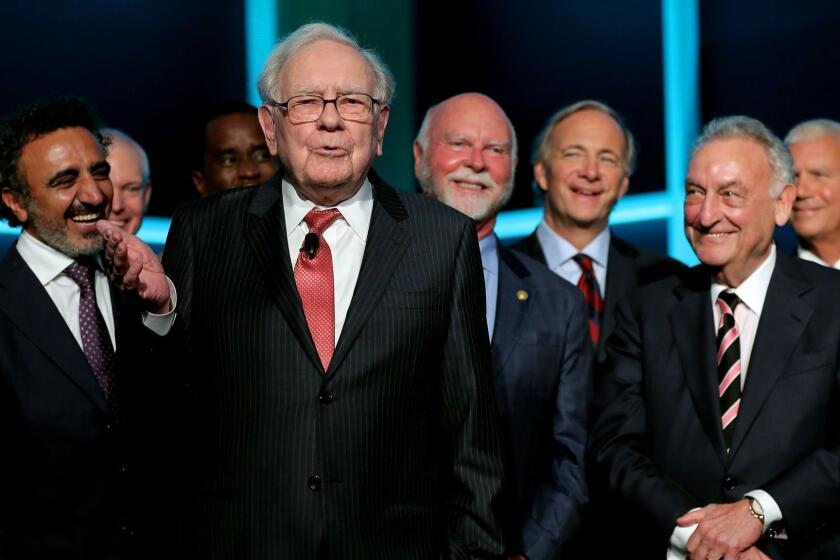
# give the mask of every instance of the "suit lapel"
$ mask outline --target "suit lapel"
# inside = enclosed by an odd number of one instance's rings
[[[281,191],[281,178],[284,173],[280,172],[270,181],[259,188],[256,192],[249,208],[245,226],[245,238],[263,272],[270,292],[295,336],[310,359],[319,370],[323,369],[306,322],[289,257],[288,239],[286,233],[285,217]]]
[[[814,300],[806,295],[812,290],[810,284],[798,274],[789,256],[777,251],[777,261],[768,289],[752,350],[739,412],[734,430],[730,456],[734,456],[788,362],[814,310]]]
[[[0,268],[0,311],[6,314],[19,330],[94,402],[102,411],[108,411],[109,407],[104,395],[79,345],[47,292],[20,256],[16,249],[12,246]]]
[[[499,274],[497,292],[496,315],[494,325],[494,333],[491,347],[492,363],[494,376],[498,376],[516,344],[522,323],[537,294],[528,280],[529,272],[521,264],[513,253],[502,246],[498,242]],[[520,290],[525,292],[528,297],[523,299],[517,296]]]
[[[679,285],[675,290],[675,294],[679,301],[668,315],[669,320],[679,354],[686,383],[702,425],[722,461],[726,457],[722,431],[720,427],[720,407],[717,386],[717,370],[714,358],[716,354],[715,331],[709,293],[710,281],[708,274],[703,268],[697,267],[686,276],[686,283]]]
[[[598,346],[598,356],[602,355],[605,342],[614,329],[615,317],[615,307],[622,297],[636,287],[636,280],[633,273],[633,257],[625,253],[628,248],[623,247],[615,235],[611,234],[608,256],[606,285],[604,293],[605,299],[605,307],[602,316],[602,333]]]
[[[327,376],[333,375],[345,358],[368,318],[382,296],[409,244],[409,237],[401,223],[408,215],[397,193],[390,187],[384,184],[372,169],[368,176],[374,188],[374,205],[363,259],[359,275],[343,329],[327,372]]]

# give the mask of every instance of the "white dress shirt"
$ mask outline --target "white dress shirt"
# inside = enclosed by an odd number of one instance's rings
[[[797,254],[799,258],[819,264],[828,267],[840,270],[840,260],[838,260],[832,264],[829,264],[823,260],[811,251],[800,246],[797,246]]]
[[[80,288],[76,282],[64,274],[64,270],[73,263],[73,259],[51,247],[24,231],[19,237],[16,247],[21,257],[43,286],[81,348],[83,348],[79,319]],[[106,324],[114,349],[116,350],[115,330],[113,312],[108,279],[101,269],[97,268],[94,279],[94,284],[97,306]]]
[[[776,247],[772,244],[770,253],[763,263],[738,287],[733,289],[725,285],[713,282],[710,291],[710,304],[713,310],[715,329],[720,325],[721,313],[716,302],[720,293],[729,290],[737,295],[741,301],[734,311],[735,320],[739,333],[741,371],[740,380],[742,390],[745,383],[754,342],[765,299],[776,261]],[[765,491],[758,489],[746,493],[744,497],[753,497],[764,510],[766,531],[772,523],[782,520],[782,513],[776,501]],[[685,547],[689,538],[696,528],[697,524],[687,527],[676,527],[671,537],[667,560],[683,560],[686,556]]]
[[[605,298],[605,294],[610,238],[610,230],[606,228],[597,235],[587,246],[580,250],[551,229],[544,219],[538,227],[536,233],[546,259],[547,267],[555,273],[576,286],[582,274],[582,270],[573,257],[579,253],[589,256],[593,262],[594,273],[597,281],[601,297]]]
[[[373,193],[371,183],[366,178],[360,189],[350,198],[335,206],[342,216],[323,232],[323,237],[330,248],[333,262],[335,301],[335,343],[339,339],[352,298],[361,267],[373,209]],[[282,180],[282,193],[290,259],[293,269],[298,258],[299,252],[309,228],[303,220],[306,214],[317,205],[301,196],[291,184]],[[320,211],[328,207],[317,206]]]

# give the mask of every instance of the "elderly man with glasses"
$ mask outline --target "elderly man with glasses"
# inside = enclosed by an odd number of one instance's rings
[[[491,381],[481,262],[474,224],[464,215],[419,194],[398,192],[384,183],[370,167],[381,152],[395,83],[383,63],[342,31],[321,23],[299,28],[276,47],[266,63],[259,84],[264,103],[258,112],[268,147],[283,166],[273,180],[262,185],[233,190],[197,201],[176,214],[164,254],[164,268],[177,289],[176,323],[168,339],[181,337],[187,347],[175,345],[185,359],[195,410],[188,414],[197,428],[191,477],[195,484],[185,513],[185,556],[223,558],[368,559],[487,558],[504,553],[494,513],[502,477],[502,452]],[[105,226],[114,263],[131,283],[139,265],[132,260],[134,239]]]

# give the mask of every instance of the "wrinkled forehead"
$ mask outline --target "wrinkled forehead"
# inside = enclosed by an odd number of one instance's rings
[[[18,164],[20,169],[30,173],[40,170],[50,172],[59,169],[88,166],[105,160],[106,156],[106,149],[99,142],[92,132],[84,128],[77,127],[59,129],[35,137],[23,146]]]
[[[359,92],[372,94],[375,82],[374,72],[367,60],[355,48],[330,40],[318,40],[296,51],[282,67],[279,74],[280,92],[283,97],[308,93],[333,95],[337,93]]]

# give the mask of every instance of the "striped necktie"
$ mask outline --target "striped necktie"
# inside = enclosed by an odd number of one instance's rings
[[[734,318],[734,311],[741,300],[732,292],[723,292],[718,296],[717,304],[721,314],[717,335],[717,363],[719,379],[719,394],[721,405],[721,422],[727,453],[729,450],[741,399],[741,371],[739,330]]]
[[[577,285],[584,297],[589,309],[589,326],[590,336],[594,344],[597,346],[600,338],[600,332],[601,316],[603,308],[603,301],[595,274],[591,257],[581,253],[572,257],[581,269],[582,273],[578,281]]]

